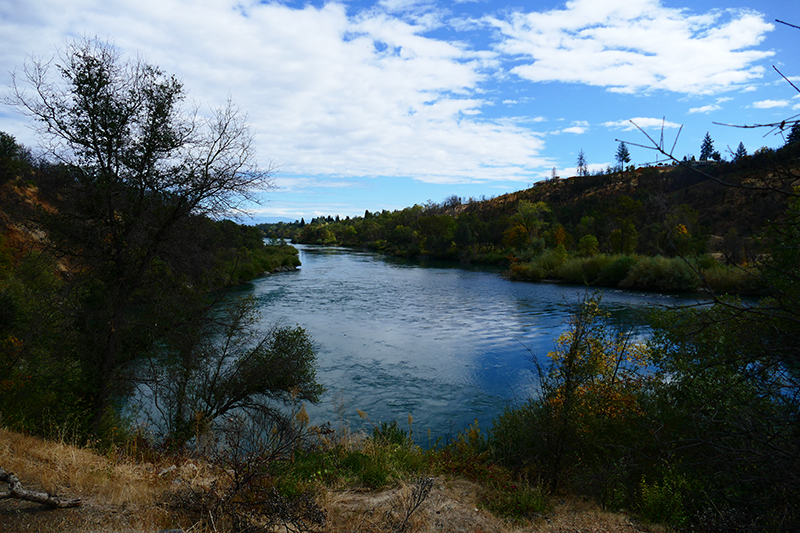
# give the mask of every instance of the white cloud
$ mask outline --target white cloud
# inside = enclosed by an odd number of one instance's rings
[[[763,109],[780,108],[788,106],[789,102],[786,100],[763,100],[752,103],[752,107],[759,109]]]
[[[54,45],[63,44],[67,35],[114,36],[115,45],[130,59],[139,54],[182,79],[192,99],[218,106],[229,96],[246,112],[256,134],[258,155],[263,159],[274,158],[282,174],[350,177],[405,176],[430,183],[457,183],[498,180],[527,180],[532,171],[551,163],[539,154],[545,146],[540,135],[513,121],[484,119],[481,109],[491,104],[480,87],[496,64],[495,52],[470,50],[465,44],[424,36],[438,21],[437,16],[400,19],[378,8],[352,13],[344,4],[328,3],[321,7],[292,8],[282,4],[227,0],[208,0],[198,3],[187,0],[79,0],[65,4],[58,0],[10,0],[11,6],[0,8],[0,59],[5,71],[20,65],[27,53],[52,55]],[[416,8],[421,2],[399,0],[386,3],[394,9]]]
[[[707,94],[731,89],[761,77],[764,69],[754,63],[774,53],[752,49],[763,41],[766,33],[774,28],[760,13],[744,10],[722,10],[694,16],[685,10],[664,7],[659,0],[573,0],[567,2],[564,9],[528,13],[516,12],[506,19],[491,17],[484,19],[503,35],[496,49],[506,55],[533,61],[510,69],[520,77],[534,82],[551,81],[587,84],[606,88],[611,92],[630,93],[657,90],[664,90],[688,94]]]
[[[694,108],[689,108],[689,113],[708,113],[722,109],[721,106],[715,104],[713,105],[708,105],[700,107]]]
[[[363,188],[363,184],[357,181],[344,179],[332,180],[328,180],[315,178],[284,176],[278,171],[275,176],[274,184],[281,193],[292,193],[305,190],[322,188],[327,189],[338,189],[345,188],[349,189],[358,188]]]
[[[574,126],[566,128],[565,128],[560,132],[567,133],[582,134],[586,132],[587,128],[579,126]]]
[[[628,131],[633,130],[637,130],[637,126],[642,129],[649,130],[662,129],[660,128],[671,129],[679,128],[682,126],[676,123],[657,118],[643,117],[638,117],[625,120],[604,122],[602,125],[611,129],[620,129]]]

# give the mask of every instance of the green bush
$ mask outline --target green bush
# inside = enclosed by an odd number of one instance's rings
[[[650,484],[643,476],[639,487],[641,501],[637,511],[641,517],[651,522],[670,525],[679,528],[685,525],[688,520],[687,514],[684,508],[684,503],[681,488],[684,484],[683,479],[669,474],[660,484],[657,480]]]
[[[497,516],[514,521],[525,519],[531,519],[548,511],[550,507],[548,497],[540,487],[533,487],[523,482],[513,482],[510,478],[490,484],[489,488],[481,495],[481,502],[489,510]]]
[[[661,256],[650,257],[640,256],[636,264],[632,265],[626,277],[619,285],[620,287],[636,289],[669,292],[698,290],[700,284],[700,278],[683,258],[668,258]]]
[[[555,273],[556,277],[570,283],[588,285],[592,285],[603,270],[609,267],[614,262],[614,256],[610,256],[605,254],[595,254],[590,257],[569,259],[559,266]]]
[[[613,262],[601,270],[594,283],[596,285],[610,287],[617,287],[626,277],[631,268],[638,262],[634,257],[627,255],[616,256]]]

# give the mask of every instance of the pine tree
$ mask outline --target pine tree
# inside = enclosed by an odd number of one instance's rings
[[[578,156],[577,163],[577,176],[588,176],[588,168],[584,151],[581,149]]]
[[[786,145],[788,145],[800,142],[800,122],[795,122],[791,129],[789,134],[786,140]]]
[[[624,166],[631,161],[631,156],[629,151],[625,143],[621,141],[618,148],[615,156],[619,166],[619,170],[624,170]]]
[[[709,133],[707,132],[705,136],[701,145],[699,161],[706,161],[713,156],[714,152],[714,145]]]
[[[744,157],[748,155],[747,151],[745,147],[742,142],[740,142],[735,153],[734,154],[734,161],[738,161],[742,159]]]

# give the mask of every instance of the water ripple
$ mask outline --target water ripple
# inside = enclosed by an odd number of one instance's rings
[[[413,415],[416,435],[431,432],[432,438],[447,438],[476,419],[486,428],[508,402],[519,401],[532,392],[532,357],[542,360],[552,347],[553,339],[564,329],[564,322],[584,293],[584,288],[564,285],[513,283],[502,278],[496,269],[461,269],[445,263],[422,263],[383,257],[369,253],[338,248],[305,246],[301,248],[301,270],[262,277],[241,289],[258,299],[265,327],[277,321],[306,328],[318,346],[318,379],[329,389],[320,405],[308,407],[314,423],[337,419],[337,406],[344,404],[345,421],[354,427],[370,427],[355,415],[356,408],[367,412],[373,422],[398,420],[404,428],[409,413]],[[674,297],[607,290],[603,301],[611,307],[617,320],[627,319],[636,311],[651,305],[675,303]]]

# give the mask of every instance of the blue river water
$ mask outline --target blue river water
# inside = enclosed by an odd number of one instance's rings
[[[300,246],[301,269],[262,277],[240,288],[239,294],[251,294],[257,299],[265,327],[276,322],[290,326],[299,325],[309,332],[318,349],[318,380],[328,389],[319,404],[306,406],[312,423],[345,424],[352,429],[369,429],[371,423],[398,421],[401,428],[408,429],[408,416],[412,415],[415,440],[425,447],[440,437],[447,440],[477,419],[483,429],[510,403],[522,401],[535,392],[533,357],[544,363],[556,337],[566,328],[565,322],[586,292],[585,287],[545,283],[533,284],[505,280],[498,269],[443,262],[402,260],[367,252],[334,247]],[[672,306],[693,302],[684,297],[605,289],[602,300],[617,324],[643,324],[638,316],[653,306]],[[357,409],[367,413],[370,423],[357,415]]]

